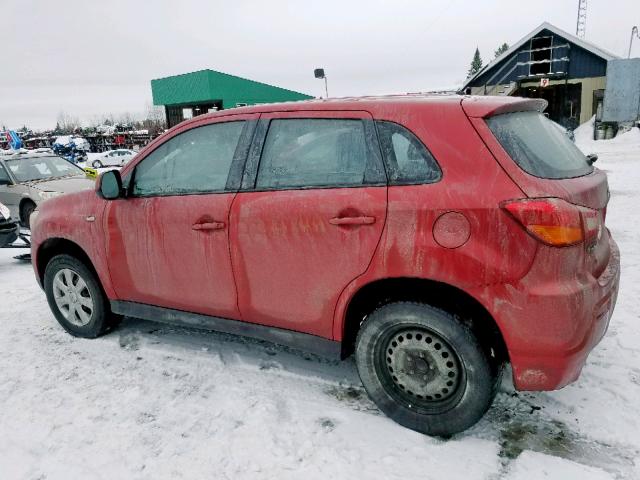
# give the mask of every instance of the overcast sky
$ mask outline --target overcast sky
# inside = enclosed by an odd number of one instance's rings
[[[495,0],[337,1],[213,1],[180,0],[146,2],[113,0],[95,1],[3,0],[0,30],[0,124],[14,129],[26,125],[35,129],[52,128],[60,111],[79,118],[86,124],[102,114],[143,113],[151,100],[150,79],[209,68],[319,96],[324,94],[323,83],[313,78],[314,67],[325,67],[331,96],[413,92],[462,84],[476,45],[485,62],[491,59],[495,48],[503,42],[514,43],[545,20],[574,34],[578,0],[537,0],[528,2]],[[626,58],[631,26],[640,24],[640,0],[590,0],[585,39]],[[640,57],[640,40],[636,40],[632,54]]]

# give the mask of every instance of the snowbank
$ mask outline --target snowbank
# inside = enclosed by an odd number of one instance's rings
[[[563,479],[614,480],[613,476],[603,470],[548,455],[528,451],[522,453],[513,464],[507,477],[508,480],[555,479]]]
[[[587,122],[578,127],[574,132],[576,145],[586,154],[594,153],[598,154],[605,153],[623,153],[632,155],[635,154],[640,161],[640,128],[633,128],[629,131],[618,135],[615,138],[607,140],[593,140],[593,132],[595,121],[595,115]]]

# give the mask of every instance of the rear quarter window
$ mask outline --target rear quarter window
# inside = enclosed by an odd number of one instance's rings
[[[568,137],[565,133],[539,112],[515,112],[490,117],[486,121],[494,136],[509,155],[524,171],[539,178],[552,179],[563,179],[579,177],[590,173],[594,170],[584,155]]]
[[[377,121],[376,124],[383,154],[387,169],[390,185],[400,185],[430,183],[439,181],[442,175],[439,165],[425,146],[414,134],[404,127],[396,123],[385,121]]]

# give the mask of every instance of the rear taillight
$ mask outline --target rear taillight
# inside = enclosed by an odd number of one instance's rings
[[[523,199],[504,202],[501,206],[513,217],[535,238],[548,245],[559,247],[575,245],[584,242],[588,245],[595,243],[600,236],[602,228],[601,216],[598,211],[573,204],[558,198],[539,198],[535,199]]]

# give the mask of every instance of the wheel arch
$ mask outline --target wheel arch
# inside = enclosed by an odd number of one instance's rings
[[[351,297],[344,311],[342,326],[342,358],[346,358],[354,352],[356,338],[362,322],[372,311],[381,306],[392,302],[405,301],[422,302],[454,314],[459,320],[470,326],[498,364],[510,361],[508,351],[501,329],[488,310],[476,299],[467,292],[449,284],[433,280],[413,277],[394,277],[374,280],[360,287]]]
[[[26,205],[30,203],[37,207],[37,205],[35,201],[29,197],[25,197],[20,200],[18,207],[18,210],[19,220],[22,224],[26,223],[24,218],[23,217],[23,210],[25,206]]]
[[[43,285],[45,271],[48,264],[55,255],[66,254],[71,255],[84,263],[88,267],[100,282],[100,278],[90,258],[83,248],[76,243],[65,238],[56,237],[47,239],[38,247],[36,259],[36,268],[40,284]]]

